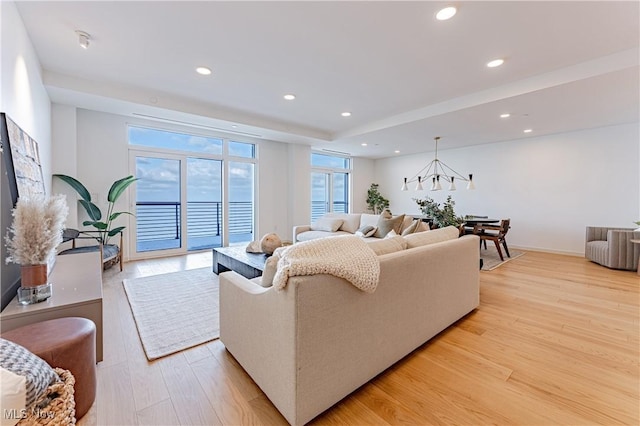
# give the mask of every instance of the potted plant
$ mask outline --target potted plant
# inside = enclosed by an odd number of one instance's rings
[[[439,228],[450,226],[458,227],[464,222],[464,218],[460,216],[456,216],[454,209],[455,203],[449,194],[442,208],[439,204],[429,197],[424,199],[414,198],[414,200],[418,205],[423,215],[424,215],[432,219],[432,223]]]
[[[83,184],[76,179],[70,176],[61,174],[55,174],[52,176],[57,177],[71,186],[79,194],[81,198],[79,202],[83,207],[91,220],[84,221],[82,226],[92,226],[97,229],[97,233],[96,240],[103,245],[107,245],[110,238],[125,229],[125,225],[112,228],[113,221],[122,214],[126,214],[133,215],[129,212],[114,212],[115,203],[126,189],[134,182],[138,179],[131,175],[115,181],[111,186],[107,196],[108,206],[107,214],[103,217],[102,212],[98,206],[93,203],[90,193]]]
[[[68,208],[63,194],[50,197],[35,196],[30,198],[21,196],[12,212],[13,222],[5,238],[8,255],[6,261],[21,265],[21,286],[18,291],[18,301],[22,304],[36,303],[47,299],[51,294],[51,284],[47,282],[48,278],[48,264],[55,256],[55,249],[62,241],[62,234],[66,218],[68,214]]]
[[[381,195],[378,189],[379,185],[373,182],[367,192],[367,200],[368,208],[375,214],[379,214],[388,209],[389,205],[389,201]]]

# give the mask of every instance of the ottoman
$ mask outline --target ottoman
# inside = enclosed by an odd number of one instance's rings
[[[51,366],[69,370],[75,378],[74,391],[75,389],[76,418],[80,419],[90,408],[95,400],[97,384],[96,359],[95,347],[96,329],[95,325],[90,319],[75,317],[69,317],[44,321],[13,329],[2,334],[3,338],[19,344],[44,360]]]

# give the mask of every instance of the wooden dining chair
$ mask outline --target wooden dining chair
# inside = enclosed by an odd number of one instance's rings
[[[485,243],[485,250],[486,248],[486,240],[493,241],[496,247],[501,260],[504,261],[504,259],[500,245],[502,244],[508,257],[510,257],[510,255],[505,237],[510,227],[510,219],[502,219],[499,225],[479,224],[475,225],[473,233],[480,237],[480,244]]]

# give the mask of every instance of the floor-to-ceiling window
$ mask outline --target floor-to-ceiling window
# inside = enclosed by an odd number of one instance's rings
[[[134,227],[135,254],[164,250],[166,254],[180,253],[231,244],[248,242],[254,239],[255,225],[255,187],[256,147],[253,143],[239,142],[225,139],[133,126],[128,129],[129,136],[131,169],[138,179],[134,188],[136,207],[136,218]]]
[[[313,152],[311,156],[311,220],[312,222],[327,212],[349,212],[350,184],[350,178],[351,160],[347,157],[317,153]]]

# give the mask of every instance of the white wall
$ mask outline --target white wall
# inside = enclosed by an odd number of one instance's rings
[[[76,108],[71,106],[56,104],[52,104],[52,139],[55,145],[52,156],[52,171],[56,173],[65,174],[71,176],[77,176],[77,142],[76,131],[77,127],[76,118]],[[68,228],[78,228],[77,193],[68,185],[56,178],[52,182],[52,192],[66,195],[68,205],[70,206],[66,224]]]
[[[40,64],[14,2],[0,1],[0,111],[5,112],[13,121],[38,142],[40,156],[47,193],[50,193],[51,143],[50,101],[42,82]],[[21,272],[17,264],[4,264],[7,253],[4,244],[0,244],[0,277],[3,304],[12,298]],[[1,207],[0,212],[0,238],[4,236],[11,223],[11,201],[8,191],[0,192]],[[5,176],[0,176],[1,187],[6,184]],[[0,162],[5,160],[0,157]]]
[[[456,192],[443,191],[431,192],[400,191],[403,177],[410,177],[434,157],[432,152],[416,155],[390,158],[376,161],[375,176],[381,191],[390,200],[392,212],[416,214],[420,211],[412,198],[428,196],[442,203],[450,193],[453,197],[458,215],[473,214],[512,219],[512,226],[507,239],[510,246],[572,254],[583,254],[585,229],[586,225],[634,227],[633,221],[640,220],[640,203],[639,162],[640,138],[638,124],[630,124],[470,147],[461,149],[439,151],[439,158],[461,174],[473,173],[477,189],[469,192],[460,184]]]
[[[47,194],[51,189],[51,103],[42,81],[41,65],[15,5],[13,2],[4,1],[0,3],[1,26],[0,35],[1,68],[0,111],[5,112],[13,121],[33,138],[38,143],[41,162]]]
[[[377,183],[375,180],[375,161],[373,160],[361,158],[353,158],[353,164],[352,183],[351,187],[352,191],[352,204],[351,212],[357,213],[364,212],[368,212],[368,207],[366,201],[367,195],[367,191],[370,187],[372,183]]]

